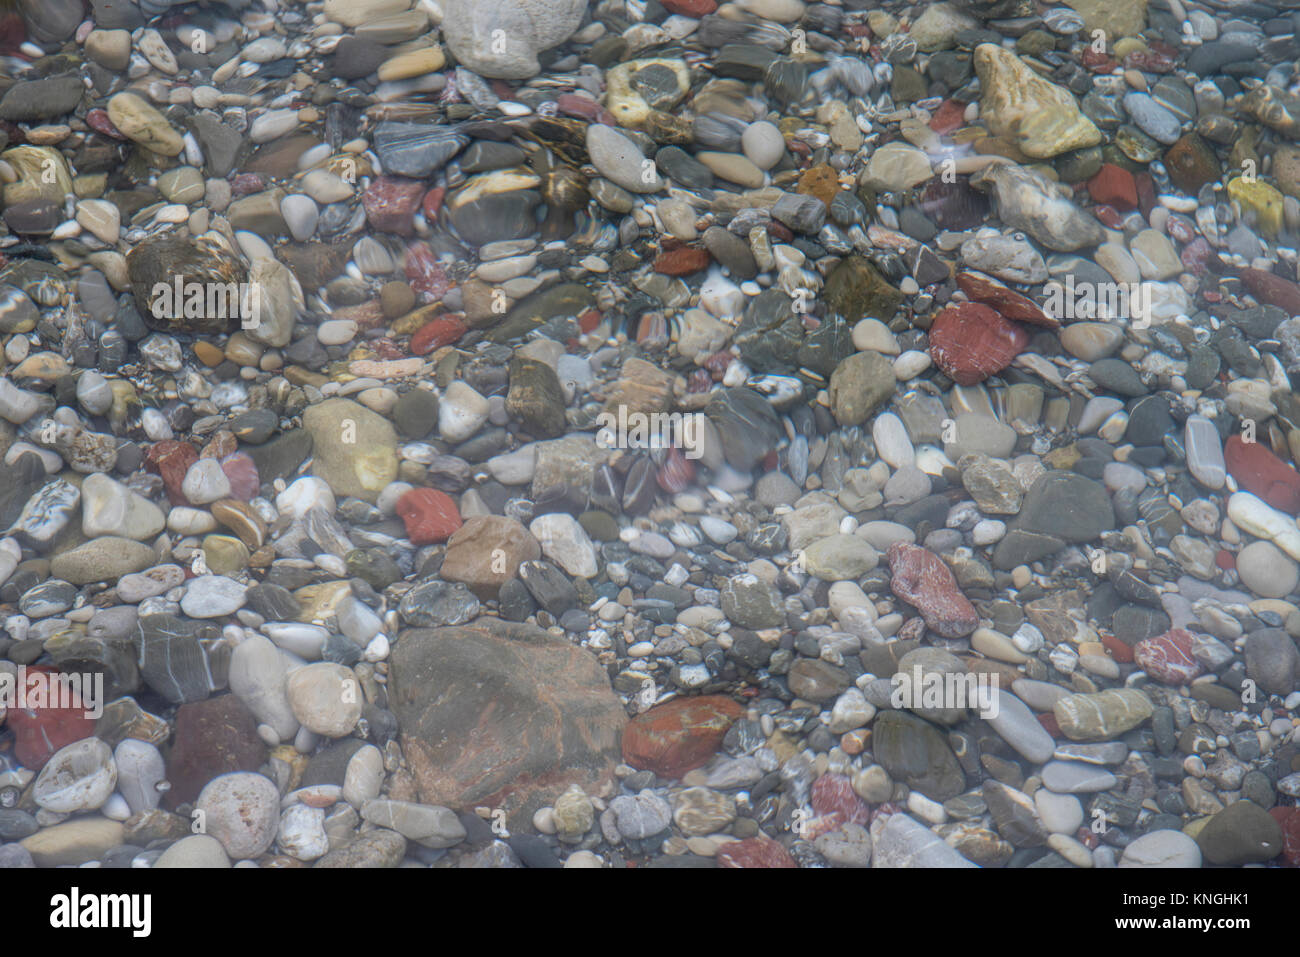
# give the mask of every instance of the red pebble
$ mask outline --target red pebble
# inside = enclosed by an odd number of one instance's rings
[[[375,178],[362,195],[362,202],[369,224],[376,230],[403,236],[412,236],[414,231],[414,214],[419,206],[426,187],[421,181],[402,177],[382,175]]]
[[[708,268],[713,259],[706,249],[684,246],[662,252],[655,259],[653,269],[659,273],[676,277],[687,276]]]
[[[928,125],[932,131],[941,135],[948,134],[962,127],[965,123],[966,105],[950,99],[944,101],[932,115]]]
[[[1283,836],[1283,843],[1281,859],[1289,867],[1300,867],[1300,807],[1291,807],[1275,806],[1267,811],[1281,827]]]
[[[1029,344],[1030,336],[1023,328],[1008,320],[990,307],[977,303],[962,303],[945,308],[935,319],[929,334],[931,355],[937,366],[959,385],[971,386],[1004,369]]]
[[[252,172],[234,174],[230,179],[232,197],[237,198],[259,192],[266,188],[266,180],[261,174]]]
[[[897,541],[889,547],[886,556],[891,572],[890,587],[894,594],[915,607],[922,615],[928,628],[946,638],[959,638],[970,634],[978,627],[979,619],[976,610],[960,589],[952,572],[939,556],[921,547]]]
[[[1036,715],[1036,718],[1041,726],[1054,738],[1061,737],[1061,731],[1058,723],[1053,713],[1050,712]]]
[[[1105,226],[1112,229],[1121,229],[1123,225],[1123,216],[1116,210],[1112,207],[1107,205],[1096,205],[1092,210],[1095,217]]]
[[[247,453],[236,452],[221,460],[221,469],[229,480],[233,496],[243,501],[250,501],[259,494],[261,484],[256,463]]]
[[[1136,208],[1138,204],[1137,187],[1132,173],[1114,164],[1104,163],[1100,169],[1087,183],[1088,192],[1094,202],[1108,204],[1120,210],[1130,210]]]
[[[86,124],[97,132],[114,139],[125,140],[126,138],[116,127],[109,118],[107,111],[101,108],[96,108],[88,111],[85,117]]]
[[[445,270],[428,244],[423,242],[415,242],[408,245],[404,267],[404,274],[410,286],[425,303],[441,300],[453,286]]]
[[[7,56],[23,56],[23,60],[29,58],[19,53],[19,49],[26,40],[27,36],[25,23],[23,17],[16,9],[0,17],[0,55]]]
[[[1150,175],[1145,172],[1135,175],[1134,180],[1138,196],[1138,206],[1144,218],[1149,219],[1152,211],[1156,205],[1156,195],[1154,183]]]
[[[1210,259],[1216,254],[1205,237],[1197,236],[1180,251],[1180,259],[1187,270],[1195,275],[1204,275],[1207,270]]]
[[[1200,237],[1193,221],[1183,214],[1170,214],[1167,223],[1166,230],[1171,239],[1181,243],[1189,243]]]
[[[695,477],[695,467],[694,462],[687,458],[682,449],[673,447],[668,449],[664,462],[656,471],[656,483],[665,491],[671,493],[681,492],[693,482]]]
[[[732,723],[744,714],[744,709],[730,698],[721,695],[674,699],[633,718],[624,729],[622,744],[624,761],[635,768],[653,771],[658,776],[669,779],[677,779],[688,772],[705,764],[715,755]]]
[[[1119,663],[1133,663],[1134,655],[1132,647],[1113,635],[1102,635],[1101,642],[1110,653],[1112,658]]]
[[[425,545],[445,542],[463,524],[455,502],[446,494],[433,488],[415,488],[403,494],[396,503],[396,511],[405,524],[408,538],[413,545]]]
[[[1225,571],[1236,569],[1236,562],[1234,553],[1221,549],[1216,552],[1216,566]]]
[[[14,756],[23,767],[35,771],[40,770],[59,749],[95,734],[96,718],[88,717],[80,695],[67,691],[50,677],[60,673],[57,668],[42,665],[28,666],[22,687],[13,686],[15,700],[28,706],[9,709],[6,720],[15,737]],[[72,707],[50,707],[49,704],[66,704]],[[20,689],[25,698],[18,698]]]
[[[599,324],[602,318],[602,314],[599,310],[593,309],[588,309],[581,314],[578,318],[579,329],[585,334],[592,332]]]
[[[687,383],[687,392],[693,394],[697,394],[709,391],[713,383],[713,377],[706,369],[696,369],[688,376]]]
[[[1118,65],[1117,61],[1107,53],[1095,51],[1091,46],[1086,46],[1081,55],[1080,62],[1085,68],[1094,73],[1109,73]]]
[[[1300,315],[1300,285],[1267,271],[1251,268],[1240,268],[1236,273],[1251,294],[1262,303],[1282,308],[1291,316]]]
[[[728,868],[797,868],[797,864],[781,844],[767,837],[755,837],[725,844],[717,852],[716,859],[721,867]]]
[[[410,343],[410,352],[414,355],[424,355],[440,347],[454,343],[464,335],[468,328],[462,320],[454,316],[444,316],[434,319],[423,326],[412,335]]]
[[[1162,74],[1172,72],[1175,64],[1175,58],[1165,53],[1152,49],[1143,51],[1135,51],[1127,55],[1124,59],[1124,65],[1126,69],[1135,69],[1142,72],[1157,73]]]
[[[1232,434],[1225,443],[1224,454],[1226,468],[1241,488],[1257,496],[1274,507],[1292,515],[1300,514],[1300,473],[1284,462],[1260,442],[1247,442],[1238,434]]]
[[[1006,319],[1017,320],[1054,329],[1061,327],[1059,321],[1047,315],[1036,302],[1013,290],[1001,281],[977,271],[967,270],[957,274],[956,279],[958,286],[971,299],[991,307]]]
[[[663,0],[662,5],[670,13],[698,19],[715,12],[718,6],[716,0]]]
[[[168,495],[170,503],[174,506],[186,506],[190,504],[181,490],[185,475],[191,465],[198,460],[199,454],[191,444],[177,440],[163,440],[153,444],[144,454],[144,463],[146,470],[161,477]]]
[[[1148,675],[1165,684],[1178,685],[1189,683],[1203,672],[1203,667],[1192,655],[1192,635],[1183,629],[1175,628],[1161,635],[1139,641],[1134,647],[1134,660]]]
[[[426,193],[421,205],[422,212],[428,222],[433,223],[437,221],[445,196],[445,187],[439,186],[431,189]]]
[[[812,823],[824,822],[831,825],[818,830],[823,833],[833,830],[845,824],[865,825],[870,819],[870,808],[853,789],[849,777],[841,774],[825,774],[814,783],[811,790],[811,808],[818,818]]]
[[[793,240],[794,236],[793,232],[783,224],[776,220],[770,220],[767,225],[767,230],[771,238],[781,242],[789,242]]]

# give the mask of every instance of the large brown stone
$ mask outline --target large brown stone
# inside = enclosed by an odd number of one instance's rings
[[[167,763],[168,779],[172,786],[164,797],[164,806],[169,810],[194,801],[204,786],[215,777],[230,772],[258,770],[266,759],[266,747],[257,733],[257,721],[235,695],[223,695],[202,701],[182,705],[177,712],[175,738]]]
[[[491,515],[470,518],[449,539],[440,575],[444,580],[465,583],[482,600],[495,599],[502,584],[518,575],[518,569],[521,562],[539,559],[542,553],[538,542],[522,524],[508,517]]]
[[[621,758],[620,738],[627,716],[596,659],[587,652],[530,625],[483,617],[468,625],[401,632],[392,653],[389,700],[401,728],[401,745],[416,778],[421,802],[461,809],[483,806],[505,810],[512,825],[528,821],[533,813],[575,783],[591,794],[611,782],[613,770]]]

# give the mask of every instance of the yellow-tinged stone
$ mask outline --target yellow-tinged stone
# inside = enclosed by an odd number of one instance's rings
[[[898,18],[883,10],[876,9],[869,12],[867,16],[867,21],[871,31],[875,36],[883,38],[899,31],[900,23]]]
[[[250,552],[247,546],[236,537],[225,535],[207,535],[203,541],[202,548],[205,562],[212,573],[220,575],[232,576],[244,570],[248,565]]]
[[[79,198],[95,198],[103,195],[107,184],[107,173],[95,173],[93,174],[82,174],[75,177],[73,181],[74,194]]]
[[[1074,444],[1067,445],[1052,450],[1043,456],[1043,461],[1049,468],[1069,471],[1079,461],[1082,455]]]
[[[440,304],[436,303],[420,307],[394,320],[391,325],[392,332],[397,335],[410,335],[417,331],[433,319],[445,311]]]
[[[121,823],[102,817],[81,817],[45,828],[18,842],[31,854],[36,867],[54,867],[64,865],[79,865],[98,859],[110,850],[124,843],[124,828]]]
[[[352,594],[351,585],[345,580],[305,586],[294,592],[294,596],[300,603],[299,621],[305,623],[322,623],[332,617],[336,616],[339,605]]]
[[[164,156],[178,156],[184,147],[181,135],[160,112],[140,96],[129,92],[122,92],[112,97],[106,106],[109,118],[121,133],[133,142]]]
[[[295,790],[300,784],[308,762],[308,756],[293,746],[281,744],[270,751],[270,757],[279,759],[287,764],[290,770],[290,776],[286,791]]]
[[[1273,237],[1281,230],[1283,222],[1284,196],[1274,186],[1259,180],[1248,181],[1240,176],[1229,181],[1227,188],[1229,197],[1237,204],[1243,213],[1252,213],[1255,218],[1255,229],[1267,237]]]
[[[290,365],[284,369],[284,377],[293,385],[311,385],[318,388],[326,384],[330,381],[327,376],[295,365]]]
[[[493,171],[472,176],[447,199],[448,208],[454,210],[487,196],[537,188],[541,183],[541,179],[530,171],[520,168]]]
[[[377,72],[380,82],[389,82],[418,77],[441,70],[446,64],[446,56],[440,46],[432,46],[403,53],[391,58],[380,65]]]
[[[1111,54],[1116,58],[1121,60],[1131,53],[1146,51],[1148,48],[1144,41],[1134,35],[1117,40],[1110,48]]]
[[[32,128],[28,130],[26,138],[28,143],[39,146],[52,145],[56,144],[67,138],[71,131],[67,125],[55,124]]]
[[[362,2],[355,0],[326,0],[323,10],[327,19],[346,27],[357,27],[368,22],[405,13],[411,9],[411,0],[366,0]]]
[[[344,152],[331,157],[326,163],[325,168],[350,184],[356,184],[361,177],[373,175],[374,169],[364,156]]]
[[[971,637],[971,643],[972,649],[984,655],[997,661],[1013,664],[1020,664],[1027,660],[1027,656],[1018,650],[1008,637],[992,629],[986,628],[977,628]]]
[[[1020,150],[1028,157],[1042,159],[1070,151],[1099,144],[1102,140],[1102,133],[1079,109],[1075,98],[1070,92],[1038,75],[1013,53],[993,44],[985,43],[975,48],[974,59],[982,90],[981,119],[995,135],[1011,137]]]
[[[1124,0],[1120,2],[1113,0],[1065,0],[1066,5],[1080,14],[1084,21],[1086,34],[1098,29],[1105,32],[1107,38],[1135,36],[1145,28],[1147,17],[1147,0]]]
[[[54,148],[24,145],[7,150],[0,154],[0,158],[12,166],[17,176],[17,181],[6,184],[4,188],[5,205],[32,200],[41,200],[61,204],[67,195],[73,193],[73,181],[66,162],[60,152]]]
[[[772,749],[779,761],[783,762],[797,753],[799,749],[794,741],[784,732],[777,730],[768,739],[767,746]]]
[[[661,66],[671,71],[675,77],[680,100],[690,88],[689,70],[683,60],[675,58],[648,58],[621,63],[608,70],[605,75],[606,87],[605,106],[623,127],[636,127],[644,122],[653,108],[632,86],[632,79],[636,73],[650,66]]]
[[[1266,612],[1274,614],[1285,620],[1299,611],[1296,605],[1281,599],[1258,599],[1247,604],[1253,614],[1259,615]]]

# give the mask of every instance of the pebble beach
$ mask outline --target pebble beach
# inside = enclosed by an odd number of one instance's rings
[[[0,868],[1291,868],[1300,866],[1300,425],[1300,74],[1299,0],[949,0],[325,0],[0,0]],[[71,698],[37,694],[77,677]]]

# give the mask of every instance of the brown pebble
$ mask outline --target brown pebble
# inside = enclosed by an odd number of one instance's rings
[[[380,300],[383,313],[387,319],[395,319],[411,311],[415,305],[415,293],[406,282],[394,280],[387,283],[380,289]]]
[[[210,368],[214,368],[222,363],[225,358],[223,350],[210,342],[197,341],[193,347],[196,358]]]

